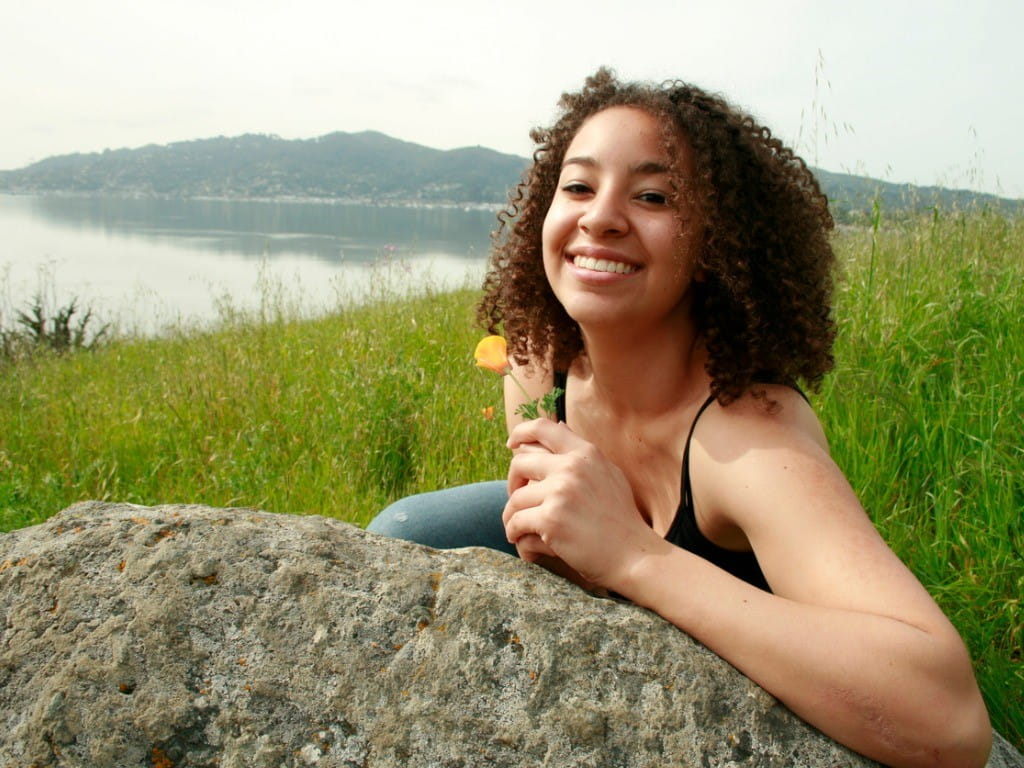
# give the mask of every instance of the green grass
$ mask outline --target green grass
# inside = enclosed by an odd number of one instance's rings
[[[836,370],[819,397],[820,410],[835,456],[888,542],[928,588],[967,641],[995,726],[1019,747],[1024,746],[1024,614],[1021,603],[1024,591],[1024,388],[1024,221],[985,212],[939,215],[868,230],[842,232],[837,241],[845,267],[837,304],[841,327]]]
[[[381,294],[360,308],[342,307],[331,317],[302,321],[293,310],[226,314],[218,330],[151,340],[120,339],[88,352],[39,355],[0,367],[0,530],[37,523],[79,499],[107,499],[148,504],[177,502],[252,506],[279,512],[330,515],[362,524],[388,502],[405,494],[504,475],[506,467],[499,379],[472,366],[471,351],[482,334],[473,324],[474,291],[461,291],[401,299]],[[984,212],[950,213],[840,232],[835,239],[844,269],[837,294],[837,369],[814,401],[830,437],[833,453],[883,534],[940,603],[967,641],[996,728],[1019,747],[1024,747],[1024,678],[1021,597],[1024,593],[1024,332],[1024,222]],[[485,406],[497,406],[498,417],[488,422],[480,413]]]
[[[500,403],[499,377],[486,376],[472,365],[472,350],[480,334],[473,327],[472,296],[466,292],[380,302],[318,321],[290,321],[284,318],[255,322],[237,317],[216,332],[153,340],[120,341],[88,354],[44,355],[0,370],[0,527],[6,530],[38,522],[78,499],[97,498],[148,504],[175,502],[255,506],[279,512],[331,515],[363,524],[388,501],[416,490],[500,476],[504,472],[502,420],[485,421],[480,408]]]

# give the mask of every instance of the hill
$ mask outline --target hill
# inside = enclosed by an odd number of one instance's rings
[[[337,199],[386,204],[501,204],[529,161],[525,158],[480,147],[439,150],[396,139],[374,131],[354,133],[337,132],[310,139],[286,140],[273,135],[246,134],[84,154],[80,153],[51,157],[17,170],[0,172],[0,191],[19,193],[61,193],[191,197],[237,197],[260,198],[301,197]],[[899,184],[818,169],[816,173],[838,219],[847,221],[868,218],[876,198],[888,212],[922,208],[985,205],[1020,211],[1024,202],[960,190]]]
[[[221,137],[84,154],[79,153],[48,158],[18,170],[0,172],[0,190],[29,193],[61,192],[200,197],[301,197],[334,198],[372,202],[435,203],[488,203],[505,199],[508,187],[516,182],[527,160],[480,147],[442,151],[392,138],[375,131],[355,133],[338,132],[311,139],[286,140],[276,136],[248,134],[232,138]]]
[[[829,172],[822,169],[813,169],[821,187],[828,197],[831,210],[839,221],[854,221],[870,217],[876,199],[884,212],[907,211],[936,208],[943,209],[982,207],[996,208],[1008,213],[1024,213],[1024,200],[1016,200],[964,190],[933,186],[921,186],[888,182],[864,176]]]

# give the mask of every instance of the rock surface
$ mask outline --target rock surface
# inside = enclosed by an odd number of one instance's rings
[[[44,524],[0,536],[0,766],[192,766],[455,767],[490,766],[626,767],[707,766],[873,766],[804,724],[741,674],[658,617],[629,604],[593,597],[537,568],[487,549],[440,552],[380,538],[339,521],[235,509],[171,506],[149,508],[91,502],[73,506]],[[1021,756],[999,738],[990,766],[1024,766]]]

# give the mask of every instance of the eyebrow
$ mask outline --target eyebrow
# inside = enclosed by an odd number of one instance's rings
[[[629,168],[630,173],[636,175],[645,175],[666,174],[670,172],[669,167],[657,161],[646,161]],[[600,164],[593,157],[587,156],[573,156],[565,159],[562,164],[563,168],[569,165],[575,164],[590,167],[596,167]]]

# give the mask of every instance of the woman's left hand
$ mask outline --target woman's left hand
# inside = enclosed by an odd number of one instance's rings
[[[565,424],[540,419],[521,423],[512,430],[507,445],[515,452],[510,464],[508,484],[510,498],[502,516],[509,541],[516,544],[523,559],[533,561],[546,557],[558,557],[590,583],[611,589],[636,558],[663,542],[644,521],[637,508],[628,482],[622,471],[605,457],[597,447],[574,433]]]

